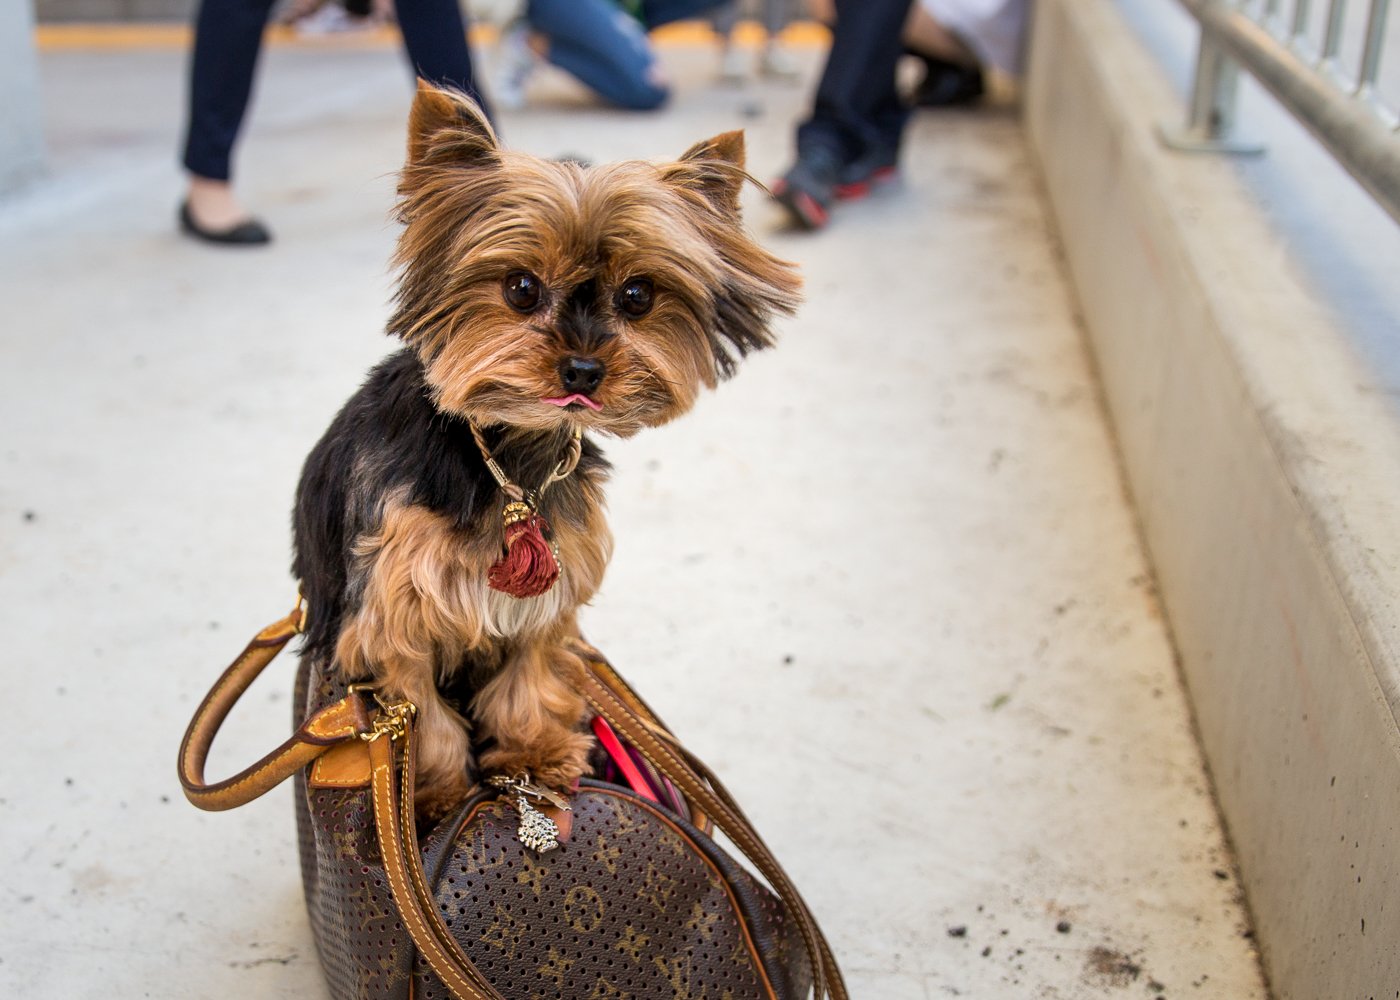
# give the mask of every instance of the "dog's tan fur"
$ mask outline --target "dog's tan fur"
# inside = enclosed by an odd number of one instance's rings
[[[538,597],[519,599],[489,589],[486,573],[503,546],[500,529],[472,536],[425,508],[391,498],[385,509],[381,530],[355,544],[366,583],[358,612],[343,625],[335,656],[347,678],[374,677],[381,692],[391,698],[406,698],[418,706],[420,786],[427,796],[452,802],[468,790],[468,723],[437,694],[441,672],[469,657],[501,664],[495,678],[478,694],[472,709],[485,735],[497,740],[497,748],[481,766],[513,773],[526,769],[540,780],[565,787],[584,772],[589,741],[576,731],[585,708],[570,675],[582,667],[575,654],[565,651],[564,641],[578,637],[576,609],[597,593],[613,543],[599,503],[589,504],[582,524],[563,519],[554,528],[563,573],[553,589]]]

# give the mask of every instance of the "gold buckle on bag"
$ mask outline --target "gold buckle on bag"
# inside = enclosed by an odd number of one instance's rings
[[[373,742],[387,735],[393,742],[405,736],[408,721],[416,712],[416,705],[406,699],[392,702],[386,701],[372,685],[364,683],[348,685],[347,694],[366,692],[372,694],[381,711],[371,723],[372,727],[370,731],[360,734],[360,739],[369,742]]]
[[[308,624],[307,603],[300,586],[297,587],[296,602],[293,612],[297,617],[296,623],[294,627],[297,634],[301,634],[305,633]]]

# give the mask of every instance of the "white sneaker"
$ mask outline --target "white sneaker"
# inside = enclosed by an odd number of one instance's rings
[[[292,25],[296,33],[301,36],[312,37],[367,30],[375,26],[370,18],[351,15],[337,3],[324,3],[313,11],[292,21]]]
[[[748,75],[744,51],[733,45],[729,45],[724,48],[722,55],[719,72],[719,81],[730,84],[741,84],[746,80]]]
[[[526,105],[525,87],[538,62],[538,57],[529,45],[529,25],[522,21],[518,21],[503,32],[498,45],[492,91],[495,103],[508,110],[518,110]]]
[[[759,71],[764,76],[787,80],[793,80],[801,76],[801,70],[796,60],[791,53],[775,44],[768,44],[764,49],[759,60]]]

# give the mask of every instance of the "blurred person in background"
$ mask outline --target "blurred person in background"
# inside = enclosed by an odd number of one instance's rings
[[[540,62],[549,63],[569,73],[611,105],[630,110],[651,110],[661,107],[670,96],[670,86],[648,38],[648,32],[664,24],[701,15],[718,5],[716,0],[529,0],[522,17],[506,29],[501,41],[498,65],[493,80],[493,91],[502,107],[517,108],[524,107],[526,82]]]
[[[907,50],[924,63],[924,75],[910,96],[913,104],[926,107],[940,107],[973,104],[986,92],[985,76],[989,68],[1013,78],[1022,73],[1029,0],[917,0],[905,25],[904,39]]]
[[[896,88],[896,69],[904,48],[902,37],[912,0],[835,0],[832,42],[814,99],[811,115],[797,127],[797,160],[787,172],[770,186],[774,197],[802,229],[819,229],[827,223],[830,204],[841,194],[848,197],[866,189],[875,180],[893,174],[908,111]]]
[[[826,226],[833,203],[863,197],[877,182],[894,176],[910,105],[898,91],[896,75],[901,56],[912,52],[925,63],[925,76],[911,97],[915,103],[930,107],[973,103],[983,95],[985,64],[1015,75],[1020,69],[1029,0],[878,0],[835,0],[832,21],[832,43],[814,100],[812,113],[797,129],[795,163],[771,187],[773,195],[800,229],[817,230]]]
[[[757,71],[763,76],[791,80],[800,76],[796,59],[781,45],[780,34],[794,18],[796,0],[756,0],[765,37],[761,45],[757,62]],[[747,59],[746,53],[732,43],[732,37],[745,7],[741,0],[733,0],[712,15],[712,24],[720,39],[721,51],[720,80],[730,83],[741,83],[748,78]]]
[[[178,213],[181,231],[204,242],[232,246],[264,245],[272,239],[268,228],[245,209],[234,193],[231,182],[231,156],[249,100],[262,38],[275,0],[202,0],[196,18],[183,163],[188,173],[188,187]],[[486,106],[477,88],[466,38],[466,24],[457,0],[397,0],[397,15],[408,56],[416,74],[430,81],[459,88]]]
[[[290,26],[298,35],[317,36],[368,31],[394,23],[394,6],[391,0],[290,0],[278,15],[277,22]]]

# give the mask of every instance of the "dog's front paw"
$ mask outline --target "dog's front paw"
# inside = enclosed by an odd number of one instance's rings
[[[501,774],[512,777],[528,774],[532,782],[566,794],[575,790],[579,779],[592,771],[587,761],[593,746],[593,737],[582,733],[568,733],[553,740],[544,746],[500,746],[482,755],[480,765],[484,772]]]
[[[431,824],[438,822],[454,810],[478,788],[469,779],[466,773],[462,772],[434,776],[418,782],[414,795],[415,814],[421,821]]]

